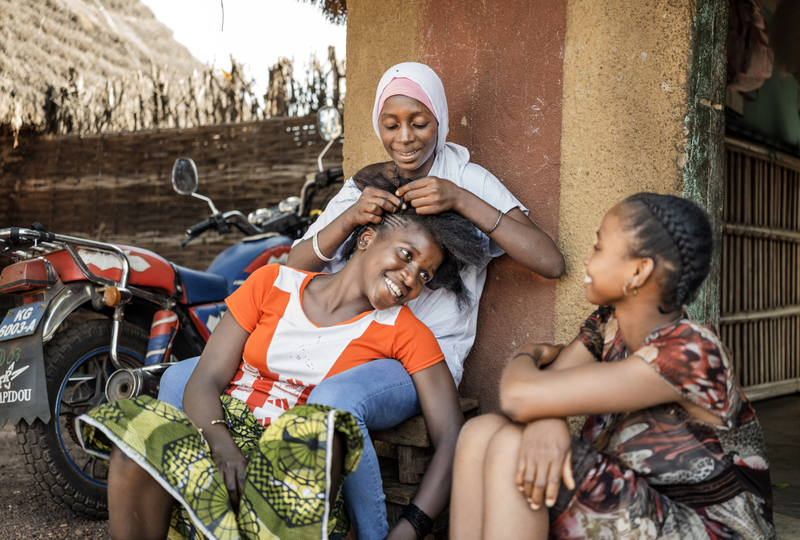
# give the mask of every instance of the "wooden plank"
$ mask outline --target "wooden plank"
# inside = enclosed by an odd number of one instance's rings
[[[396,460],[398,459],[397,445],[395,444],[383,441],[373,440],[373,445],[377,455],[380,457],[393,459]]]
[[[710,100],[724,102],[726,79],[727,44],[716,36],[725,35],[728,23],[728,13],[727,4],[709,0],[699,0],[693,4],[694,14],[691,39],[693,51],[687,86],[690,90],[688,98],[689,105],[686,117],[688,132],[686,150],[687,160],[682,169],[683,179],[683,197],[696,203],[710,214],[714,234],[719,234],[722,228],[725,157],[725,114],[703,105]],[[712,255],[710,274],[702,285],[694,302],[687,308],[695,319],[706,324],[718,326],[720,295],[719,287],[720,267],[720,253],[716,251]]]
[[[800,392],[800,378],[795,378],[786,380],[745,387],[744,390],[746,397],[751,401],[757,401],[774,397]]]
[[[725,140],[726,145],[739,149],[762,160],[773,160],[796,171],[800,171],[800,159],[775,150],[766,146],[742,140],[732,137],[726,137]]]
[[[393,478],[384,476],[382,479],[383,481],[383,489],[386,496],[386,502],[405,506],[410,503],[420,484],[403,484]]]
[[[737,224],[728,223],[724,225],[723,232],[730,235],[754,238],[760,238],[785,242],[800,243],[800,232],[792,230],[784,229]]]
[[[773,309],[758,311],[732,313],[720,317],[720,324],[726,323],[727,324],[745,321],[764,320],[797,315],[800,314],[800,306],[796,305]]]
[[[407,420],[392,428],[371,433],[371,439],[401,445],[421,447],[426,447],[430,445],[430,441],[424,419],[422,415],[417,415]],[[460,402],[462,410],[465,414],[478,410],[478,401],[474,399],[460,397]]]
[[[422,448],[407,446],[397,446],[398,456],[399,482],[405,484],[416,484],[420,483],[424,474],[425,473],[432,458],[432,447]]]

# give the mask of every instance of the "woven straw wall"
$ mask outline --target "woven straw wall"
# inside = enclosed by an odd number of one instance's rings
[[[198,193],[211,197],[220,211],[236,209],[246,213],[260,207],[271,206],[292,195],[298,195],[306,174],[316,171],[316,158],[326,143],[317,135],[314,116],[191,128],[82,136],[72,135],[26,139],[14,150],[12,140],[0,140],[0,228],[15,226],[29,227],[36,220],[53,232],[142,247],[154,251],[180,265],[202,270],[222,249],[242,239],[241,233],[233,232],[223,237],[211,232],[182,249],[180,245],[186,228],[208,217],[210,211],[203,201],[174,193],[170,181],[173,162],[179,157],[191,157],[196,162],[200,179]],[[341,144],[334,144],[326,157],[325,167],[341,166]]]

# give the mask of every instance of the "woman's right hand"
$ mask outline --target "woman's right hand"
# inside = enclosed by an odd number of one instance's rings
[[[202,354],[199,362],[186,386],[183,399],[184,411],[197,427],[203,429],[203,433],[211,451],[212,458],[222,475],[232,503],[234,507],[238,506],[244,482],[244,476],[247,462],[228,431],[227,426],[213,420],[224,418],[223,408],[219,398],[234,377],[241,362],[245,344],[251,334],[241,326],[232,313],[226,312],[217,325]]]
[[[551,418],[533,421],[526,426],[523,432],[517,472],[515,480],[519,490],[523,492],[531,507],[535,510],[541,507],[543,499],[548,507],[554,506],[562,479],[567,489],[574,489],[575,483],[572,474],[571,460],[572,454],[572,442],[567,423],[565,419]]]
[[[368,185],[363,191],[358,200],[346,211],[348,215],[348,224],[352,230],[364,225],[381,223],[383,213],[394,213],[400,208],[405,209],[406,205],[400,198],[391,193]]]
[[[232,443],[212,452],[213,460],[223,477],[232,504],[234,508],[238,508],[244,485],[244,477],[248,462],[235,443]]]

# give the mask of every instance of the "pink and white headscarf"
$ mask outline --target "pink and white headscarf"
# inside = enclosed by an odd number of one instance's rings
[[[446,141],[449,130],[449,113],[443,85],[438,75],[427,65],[414,62],[408,62],[395,65],[386,71],[378,84],[373,111],[373,128],[380,139],[378,120],[383,104],[388,97],[399,94],[414,98],[426,105],[436,117],[438,123],[436,157],[430,175],[453,180],[461,175],[469,160],[469,151],[462,146]],[[417,93],[417,86],[428,99],[420,99],[420,95],[408,95]],[[384,90],[394,81],[391,88],[384,94]]]

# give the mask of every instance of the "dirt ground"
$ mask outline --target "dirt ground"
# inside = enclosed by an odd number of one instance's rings
[[[91,521],[78,516],[54,503],[47,494],[43,492],[33,478],[25,469],[23,460],[18,450],[15,427],[8,422],[0,431],[0,512],[2,512],[2,531],[0,535],[4,540],[19,539],[110,539],[108,521]]]

